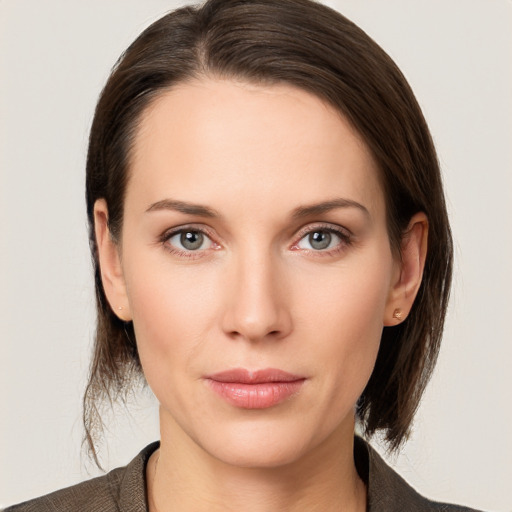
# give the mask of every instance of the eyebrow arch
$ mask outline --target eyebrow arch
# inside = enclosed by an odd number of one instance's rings
[[[353,200],[339,198],[310,205],[298,207],[293,212],[292,217],[296,219],[306,217],[317,215],[328,212],[334,209],[343,208],[356,208],[363,212],[367,218],[371,216],[367,208],[363,205]]]
[[[202,205],[171,199],[165,199],[154,203],[145,211],[148,212],[166,210],[174,210],[186,214],[212,218],[221,216],[216,211],[208,207]]]
[[[292,218],[300,218],[312,216],[328,212],[334,209],[343,208],[356,208],[362,211],[368,217],[370,216],[369,212],[365,206],[355,201],[347,199],[340,198],[305,206],[295,208],[292,214]],[[221,216],[215,210],[205,206],[188,202],[170,199],[166,199],[153,203],[145,212],[168,210],[174,210],[186,214],[212,218]]]

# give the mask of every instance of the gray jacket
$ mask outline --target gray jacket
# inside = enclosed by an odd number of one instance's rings
[[[70,511],[91,512],[147,512],[145,474],[146,462],[159,445],[157,441],[148,446],[125,467],[115,469],[105,475],[27,502],[7,508],[4,512],[66,512]],[[389,467],[371,446],[361,439],[356,437],[355,442],[355,460],[358,472],[367,485],[368,493],[368,512],[477,512],[465,507],[445,504],[430,501],[420,495]]]

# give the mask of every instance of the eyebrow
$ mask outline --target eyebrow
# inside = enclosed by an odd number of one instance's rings
[[[356,208],[363,212],[365,216],[370,217],[370,214],[367,208],[363,205],[353,200],[341,198],[335,199],[310,205],[303,206],[296,208],[293,212],[292,217],[297,219],[322,214],[338,208]]]
[[[152,204],[146,211],[147,212],[166,210],[174,210],[186,214],[212,218],[221,216],[216,211],[208,207],[201,205],[177,200],[165,199]]]
[[[365,216],[370,217],[370,213],[364,205],[352,200],[341,198],[331,200],[322,202],[298,207],[293,210],[292,217],[296,219],[313,216],[325,213],[338,208],[356,208],[363,212]],[[182,201],[170,199],[165,199],[154,203],[145,211],[147,212],[167,210],[171,210],[186,214],[211,218],[220,217],[220,214],[215,210],[203,205]]]

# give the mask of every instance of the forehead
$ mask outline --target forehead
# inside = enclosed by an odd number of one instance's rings
[[[375,163],[364,141],[339,112],[314,95],[289,85],[264,86],[229,80],[204,79],[179,85],[158,96],[142,115],[133,147],[127,195],[149,203],[160,200],[167,195],[174,198],[228,207],[230,202],[245,201],[248,206],[293,208],[297,205],[326,200],[332,197],[345,197],[365,203],[369,210],[382,208],[383,199]]]

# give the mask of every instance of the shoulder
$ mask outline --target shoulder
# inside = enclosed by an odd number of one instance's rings
[[[145,467],[150,455],[157,449],[159,443],[153,443],[140,452],[138,456],[130,462],[127,466],[115,469],[107,474],[26,502],[6,508],[3,512],[62,512],[72,510],[78,510],[85,512],[142,512],[146,512],[145,481]]]
[[[125,468],[117,468],[106,475],[63,489],[41,497],[7,508],[4,512],[54,512],[74,509],[78,510],[97,511],[117,511],[118,509],[116,505],[118,492]]]
[[[423,497],[404,480],[401,476],[388,466],[376,451],[368,444],[360,438],[356,438],[355,453],[358,470],[366,474],[368,489],[368,512],[390,512],[398,510],[406,510],[410,512],[478,512],[473,509],[462,506],[436,502]]]

